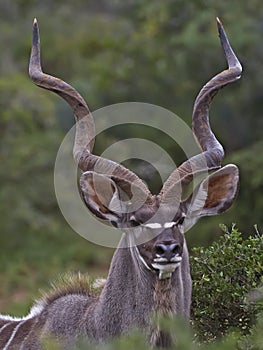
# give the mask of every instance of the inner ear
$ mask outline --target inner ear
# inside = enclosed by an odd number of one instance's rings
[[[229,209],[235,200],[238,188],[239,176],[238,168],[234,165],[230,164],[209,175],[206,179],[201,182],[194,192],[184,203],[184,204],[187,209],[187,216],[195,217],[208,216],[219,214]]]
[[[91,171],[87,171],[81,175],[80,180],[80,188],[82,197],[86,205],[91,212],[100,219],[105,220],[116,223],[120,219],[121,215],[120,200],[119,191],[117,186],[111,178],[105,175],[99,174]]]
[[[82,196],[85,203],[89,210],[100,219],[112,222],[117,226],[121,222],[124,215],[129,212],[134,212],[140,208],[143,204],[149,200],[149,193],[146,193],[135,181],[131,182],[125,179],[122,179],[116,176],[110,175],[99,174],[92,171],[87,171],[82,174],[80,178],[80,187]]]
[[[207,180],[204,181],[204,186],[207,186],[208,190],[208,193],[203,212],[203,215],[212,215],[222,213],[229,209],[233,203],[236,197],[238,189],[239,179],[239,173],[238,168],[234,165],[228,165],[209,176]]]

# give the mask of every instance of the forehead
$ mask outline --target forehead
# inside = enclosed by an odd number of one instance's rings
[[[180,205],[178,208],[165,206],[160,206],[157,205],[153,206],[144,206],[134,213],[133,214],[134,218],[140,223],[154,224],[155,223],[160,225],[160,227],[165,227],[166,225],[168,229],[168,227],[170,222],[177,221],[182,215],[182,211],[180,207]]]

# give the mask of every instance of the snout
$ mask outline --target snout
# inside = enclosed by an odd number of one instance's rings
[[[154,249],[155,253],[152,265],[153,268],[158,271],[159,275],[159,279],[163,279],[170,278],[172,273],[178,268],[181,263],[182,259],[182,248],[180,244],[174,241],[172,242],[162,242],[156,243]]]
[[[160,262],[171,262],[175,259],[174,258],[179,256],[181,251],[180,245],[179,244],[175,242],[176,243],[162,243],[156,244],[155,248],[155,252],[156,258]]]

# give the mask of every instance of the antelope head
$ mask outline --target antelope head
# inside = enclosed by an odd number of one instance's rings
[[[242,68],[229,43],[221,22],[217,19],[219,35],[228,66],[228,68],[212,78],[201,90],[196,99],[193,110],[192,119],[192,129],[197,142],[201,149],[200,153],[187,160],[172,172],[164,184],[159,194],[152,194],[145,183],[133,172],[121,165],[92,153],[95,133],[93,118],[87,104],[77,91],[65,82],[55,77],[43,73],[40,60],[40,42],[37,21],[34,21],[33,36],[33,42],[30,61],[29,74],[35,84],[58,94],[71,106],[75,114],[76,124],[76,133],[73,154],[79,168],[82,172],[80,179],[80,189],[83,200],[90,211],[99,219],[124,231],[127,236],[136,258],[149,270],[156,274],[160,279],[169,278],[178,267],[182,261],[184,249],[184,228],[195,223],[200,217],[214,215],[224,212],[231,206],[236,196],[239,176],[237,167],[231,164],[221,167],[224,154],[223,148],[211,130],[209,119],[209,109],[212,99],[221,88],[240,78]],[[197,175],[203,177],[187,198],[183,198],[182,194]]]

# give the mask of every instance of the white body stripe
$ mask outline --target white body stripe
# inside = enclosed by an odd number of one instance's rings
[[[13,322],[8,322],[8,323],[1,327],[0,331],[0,335],[1,333],[6,327],[12,323]]]
[[[4,346],[3,350],[7,350],[11,343],[15,337],[16,334],[19,329],[26,321],[25,319],[24,321],[22,321],[16,326],[11,335],[5,346]]]
[[[22,350],[27,349],[24,346],[30,337],[32,332],[34,332],[34,327],[37,321],[38,321],[36,317],[36,319],[34,321],[33,325],[32,325],[30,330],[25,337],[22,342],[18,350]]]

